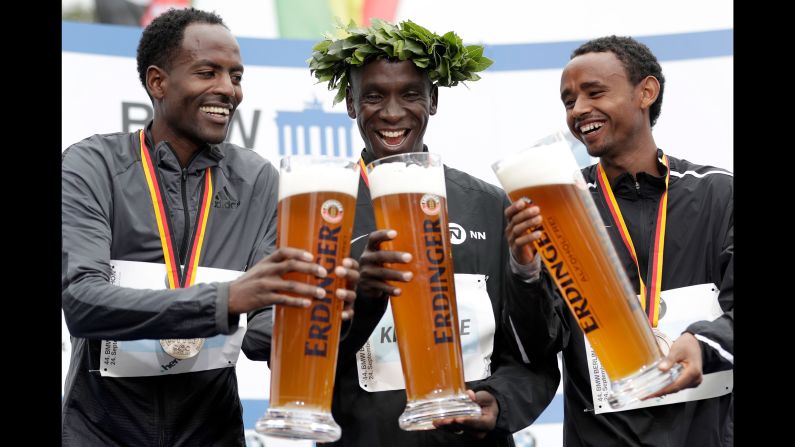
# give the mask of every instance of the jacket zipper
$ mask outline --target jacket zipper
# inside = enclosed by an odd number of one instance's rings
[[[639,181],[635,178],[635,187],[639,205],[639,210],[640,210],[638,223],[639,227],[638,235],[640,238],[639,243],[635,246],[638,263],[639,282],[644,280],[646,270],[641,265],[641,252],[645,251],[647,238],[646,235],[645,224],[646,220],[644,201],[640,194],[640,186]],[[645,297],[641,297],[641,299],[645,299]]]
[[[165,417],[164,404],[162,396],[162,387],[160,383],[157,386],[156,398],[157,412],[157,418],[156,425],[158,437],[158,446],[165,447],[165,435],[164,431],[165,425],[162,423]]]

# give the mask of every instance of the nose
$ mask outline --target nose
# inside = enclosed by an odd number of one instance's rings
[[[385,100],[381,109],[380,117],[384,120],[390,122],[396,122],[402,119],[406,112],[399,99],[393,96],[388,96]]]
[[[236,89],[237,87],[233,81],[231,74],[223,74],[218,77],[214,87],[214,93],[225,96],[231,98],[236,98]]]
[[[590,101],[586,98],[576,98],[574,105],[571,110],[572,116],[576,119],[585,115],[591,112],[592,108]]]

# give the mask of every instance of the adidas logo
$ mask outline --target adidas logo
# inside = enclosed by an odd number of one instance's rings
[[[240,201],[233,197],[229,192],[226,186],[224,186],[223,189],[218,191],[215,195],[213,199],[213,207],[218,208],[235,209],[240,205]]]

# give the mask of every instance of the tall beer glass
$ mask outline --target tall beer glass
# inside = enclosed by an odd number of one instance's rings
[[[542,237],[534,243],[537,251],[605,370],[611,382],[612,393],[607,398],[612,408],[619,408],[657,391],[675,380],[681,370],[678,365],[665,374],[656,369],[663,356],[636,295],[621,264],[568,144],[559,135],[546,138],[543,142],[493,164],[492,168],[512,201],[521,199],[539,205],[543,219],[542,226],[533,230],[542,230]]]
[[[334,269],[349,253],[359,178],[359,164],[341,158],[302,156],[288,156],[281,160],[278,209],[277,246],[304,249],[314,254],[316,262],[327,270],[329,276],[322,278],[300,273],[288,273],[283,278],[308,283],[326,290],[325,298],[315,299],[308,309],[275,305],[272,341],[270,405],[266,413],[255,425],[256,432],[268,435],[296,439],[309,439],[321,442],[330,442],[339,439],[341,431],[331,415],[331,406],[339,339],[343,301],[336,297],[335,290],[344,287],[346,279],[335,276]]]
[[[408,264],[394,264],[387,267],[414,272],[411,282],[393,284],[403,290],[401,296],[390,298],[408,402],[405,411],[399,418],[399,427],[404,430],[433,430],[432,420],[449,417],[480,415],[480,407],[467,396],[464,379],[462,354],[455,292],[453,262],[449,234],[443,165],[438,154],[420,153],[408,153],[382,158],[368,165],[367,169],[377,229],[396,229],[398,237],[383,244],[382,249],[409,252],[413,260]]]

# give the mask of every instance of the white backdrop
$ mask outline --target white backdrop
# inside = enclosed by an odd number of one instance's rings
[[[631,35],[641,37],[733,29],[731,1],[669,1],[664,4],[626,0],[602,2],[597,8],[583,0],[556,2],[490,0],[487,11],[482,2],[446,0],[429,2],[401,0],[396,19],[410,19],[439,33],[453,29],[469,43],[484,42],[488,53],[504,44],[532,45],[583,40],[607,34]],[[517,69],[486,70],[481,81],[440,91],[438,114],[431,118],[425,140],[431,151],[440,153],[447,164],[496,184],[490,164],[540,137],[565,127],[564,110],[559,98],[559,79],[570,49],[565,52],[564,62],[549,68],[527,69],[521,60],[501,61]],[[151,104],[137,77],[134,51],[141,29],[64,23],[62,63],[62,149],[95,133],[131,131],[140,127]],[[733,169],[733,53],[708,48],[704,57],[693,57],[691,49],[680,47],[671,40],[661,47],[666,57],[659,56],[667,80],[662,113],[653,132],[658,145],[669,154],[698,163]],[[240,39],[246,69],[243,84],[245,98],[238,110],[241,120],[233,125],[229,141],[250,147],[278,166],[279,157],[276,113],[305,111],[307,103],[318,99],[324,112],[345,115],[344,103],[331,107],[333,93],[314,80],[300,63],[271,64],[259,44],[268,44],[276,56],[290,57],[288,41],[259,39],[276,37],[274,19],[252,20],[251,10],[245,8],[256,0],[229,1],[194,1],[194,6],[218,10],[235,34],[257,39]],[[250,362],[241,355],[238,371],[247,429],[253,428],[253,421],[265,410],[269,380],[264,362]],[[538,423],[516,436],[518,446],[561,446],[562,407],[559,395]],[[345,117],[353,138],[353,156],[363,147],[354,122]],[[312,130],[309,141],[313,152],[318,152],[320,131]],[[64,373],[69,362],[68,332],[64,329]],[[257,0],[256,10],[271,11],[262,6],[270,1]],[[310,54],[291,55],[293,60],[304,61]],[[124,129],[124,102],[127,106],[126,121],[133,121]],[[258,445],[251,431],[250,445]],[[110,50],[97,49],[101,42]],[[268,446],[280,444],[269,438]]]
[[[481,81],[453,88],[440,88],[438,113],[430,119],[425,141],[431,151],[440,153],[446,163],[492,183],[497,183],[489,165],[504,156],[557,129],[565,129],[565,115],[559,96],[560,69],[484,72]],[[733,56],[661,62],[667,80],[662,112],[654,129],[656,143],[669,154],[698,163],[733,169]],[[138,79],[134,58],[67,52],[63,52],[62,149],[92,134],[133,130],[141,125],[122,129],[122,102],[137,104],[128,112],[131,119],[143,119],[146,112],[139,105],[152,107]],[[326,90],[325,84],[315,84],[307,69],[247,66],[244,79],[244,99],[238,110],[244,124],[233,128],[229,137],[230,142],[245,146],[243,132],[251,138],[255,115],[258,110],[257,131],[251,147],[278,166],[277,128],[275,118],[277,111],[303,111],[306,103],[318,98],[327,112],[345,113],[344,103],[331,107],[333,93]],[[356,155],[362,146],[354,121],[350,120]]]

